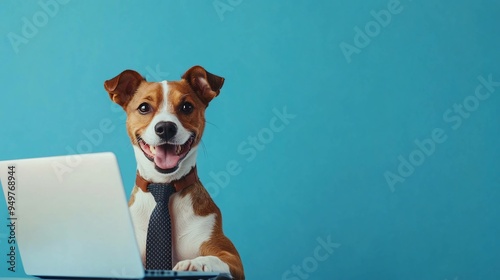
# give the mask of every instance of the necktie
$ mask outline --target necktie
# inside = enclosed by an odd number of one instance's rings
[[[157,204],[152,213],[150,219],[148,229],[146,245],[146,269],[161,270],[168,270],[172,269],[172,252],[171,223],[168,205],[170,196],[175,193],[175,189],[172,185],[162,184],[149,184],[148,189],[153,196]]]

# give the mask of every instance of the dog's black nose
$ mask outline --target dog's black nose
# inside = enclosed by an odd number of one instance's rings
[[[169,121],[167,122],[160,122],[155,125],[155,133],[162,139],[167,141],[169,140],[176,135],[177,131],[177,125],[174,123]]]

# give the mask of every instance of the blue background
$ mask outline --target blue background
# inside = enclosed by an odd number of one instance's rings
[[[354,1],[228,1],[74,1],[50,7],[52,16],[36,1],[5,1],[0,2],[0,64],[2,86],[0,104],[0,160],[88,152],[112,151],[117,155],[128,194],[133,187],[135,172],[135,160],[124,126],[124,113],[112,104],[102,83],[125,69],[135,69],[151,80],[176,80],[190,67],[198,64],[227,79],[223,89],[207,110],[208,123],[198,158],[199,174],[223,213],[225,231],[237,247],[242,257],[248,279],[362,279],[496,279],[500,277],[499,209],[500,153],[499,145],[500,87],[495,87],[486,100],[473,99],[479,76],[500,82],[499,4],[494,1],[401,1],[395,13],[381,25],[374,22],[374,14],[395,4],[392,0]],[[425,155],[414,142],[430,138],[434,129],[441,129],[446,137]],[[269,131],[274,109],[294,115],[281,131]],[[23,276],[6,270],[7,234],[0,234],[0,276]],[[314,253],[320,242],[328,239],[338,245],[326,259],[319,260]],[[97,131],[102,120],[111,122],[113,129],[92,143],[85,134]],[[12,33],[22,37],[26,21],[40,25],[18,45],[11,43]],[[470,110],[465,117],[454,111],[454,106],[465,102]],[[346,56],[339,46],[343,43],[357,47],[356,52]],[[385,176],[388,172],[401,177],[391,188]],[[237,174],[224,177],[228,163],[237,165]],[[251,145],[250,138],[265,139],[259,150]],[[413,171],[400,167],[413,154]],[[254,150],[254,159],[237,148],[241,145]],[[356,28],[364,30],[367,25],[371,37],[361,38]],[[300,267],[302,275],[292,273],[293,266]]]

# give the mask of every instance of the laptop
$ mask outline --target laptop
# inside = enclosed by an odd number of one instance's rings
[[[115,155],[111,153],[86,154],[16,160],[0,161],[0,179],[10,219],[15,225],[15,236],[25,273],[31,276],[54,278],[84,278],[147,279],[151,278],[176,279],[230,279],[228,274],[221,275],[217,273],[162,271],[145,271],[141,261],[139,249],[137,244],[119,169]]]

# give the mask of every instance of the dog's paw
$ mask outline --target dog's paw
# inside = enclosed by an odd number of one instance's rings
[[[186,260],[178,262],[173,269],[179,271],[198,271],[211,272],[230,273],[228,265],[220,260],[218,257],[212,256],[203,256],[190,260]]]

